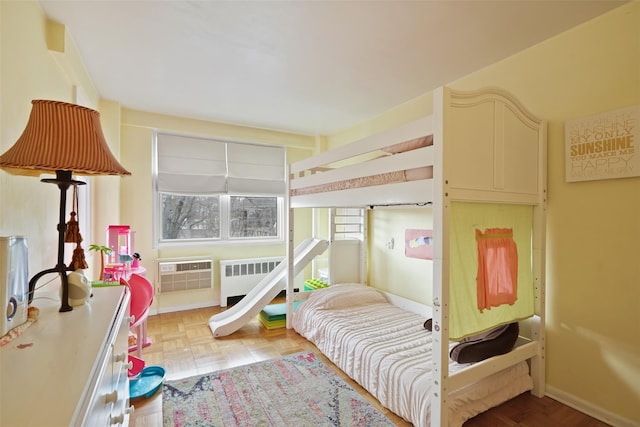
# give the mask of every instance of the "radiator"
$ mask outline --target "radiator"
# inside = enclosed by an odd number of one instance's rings
[[[220,260],[220,269],[221,307],[227,307],[229,298],[241,297],[247,295],[249,291],[255,287],[259,282],[281,262],[285,259],[281,256],[279,257],[258,258],[252,259],[226,260]]]
[[[210,259],[203,258],[185,259],[184,258],[177,260],[158,260],[158,276],[159,287],[158,291],[161,293],[192,290],[209,288],[213,288],[213,276],[214,262]]]

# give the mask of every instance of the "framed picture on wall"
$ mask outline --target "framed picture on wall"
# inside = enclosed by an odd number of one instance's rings
[[[429,260],[433,259],[432,238],[433,234],[433,230],[423,229],[405,229],[405,256],[409,257]]]
[[[632,177],[640,176],[640,154],[637,149],[640,142],[640,104],[591,116],[580,118],[565,122],[565,140],[566,182],[572,182]]]

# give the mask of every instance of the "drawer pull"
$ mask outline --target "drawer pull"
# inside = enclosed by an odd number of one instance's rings
[[[130,316],[126,319],[130,324],[135,322],[135,316],[132,315]]]
[[[105,402],[108,403],[113,402],[117,402],[118,398],[118,394],[117,390],[114,390],[114,391],[105,395]]]
[[[132,369],[134,365],[132,361],[130,361],[125,365],[127,369],[126,370],[128,371]]]
[[[114,356],[114,360],[116,363],[121,362],[125,362],[123,361],[127,360],[128,355],[125,351]]]
[[[128,415],[132,414],[134,411],[134,406],[130,406],[124,410],[123,413],[116,416],[111,416],[110,422],[112,425],[116,424],[120,424],[124,423],[125,416]]]
[[[111,416],[110,424],[114,425],[121,424],[125,421],[124,420],[125,415],[124,414],[120,414],[116,416]]]

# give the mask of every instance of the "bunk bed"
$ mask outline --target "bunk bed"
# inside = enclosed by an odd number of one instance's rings
[[[465,419],[487,408],[463,409],[456,398],[463,390],[484,388],[488,379],[525,367],[531,379],[531,392],[538,397],[544,395],[544,276],[546,177],[546,123],[532,114],[511,94],[496,88],[465,92],[443,87],[433,92],[433,109],[428,116],[292,164],[289,168],[289,229],[288,260],[292,265],[293,229],[293,210],[299,208],[372,207],[387,206],[420,206],[431,210],[433,221],[432,300],[429,308],[431,332],[420,330],[427,342],[424,366],[429,375],[421,377],[423,385],[411,384],[395,398],[403,405],[417,405],[414,387],[424,387],[428,407],[402,409],[392,405],[377,387],[378,382],[362,376],[358,371],[377,358],[370,355],[355,361],[331,352],[333,345],[325,346],[301,326],[306,320],[294,318],[293,303],[310,298],[308,293],[293,293],[293,268],[289,269],[287,293],[287,328],[297,325],[338,366],[399,415],[418,426],[447,426],[464,420],[449,420],[451,410],[466,411]],[[459,289],[475,289],[476,272],[479,263],[469,249],[470,244],[462,244],[477,218],[479,223],[495,216],[496,210],[508,212],[503,220],[509,226],[511,219],[525,215],[526,219],[513,227],[514,238],[519,232],[518,251],[523,250],[518,260],[517,291],[530,294],[530,299],[518,297],[518,301],[483,311],[477,304],[476,296]],[[520,335],[512,351],[473,363],[458,364],[450,360],[450,351],[457,341],[509,322],[518,322]],[[413,319],[406,329],[420,328],[424,316]],[[298,307],[295,316],[301,317],[305,309],[304,303]],[[355,311],[367,309],[367,304],[356,304]],[[510,314],[510,306],[526,310]],[[383,369],[384,365],[379,364],[364,370]]]

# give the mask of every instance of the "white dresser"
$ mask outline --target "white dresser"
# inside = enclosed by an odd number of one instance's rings
[[[0,349],[0,427],[36,427],[81,426],[94,427],[118,425],[128,425],[129,417],[128,353],[129,293],[124,287],[93,288],[93,296],[87,304],[75,307],[71,312],[59,313],[59,301],[43,298],[37,293],[32,305],[40,309],[40,317],[16,339]]]

